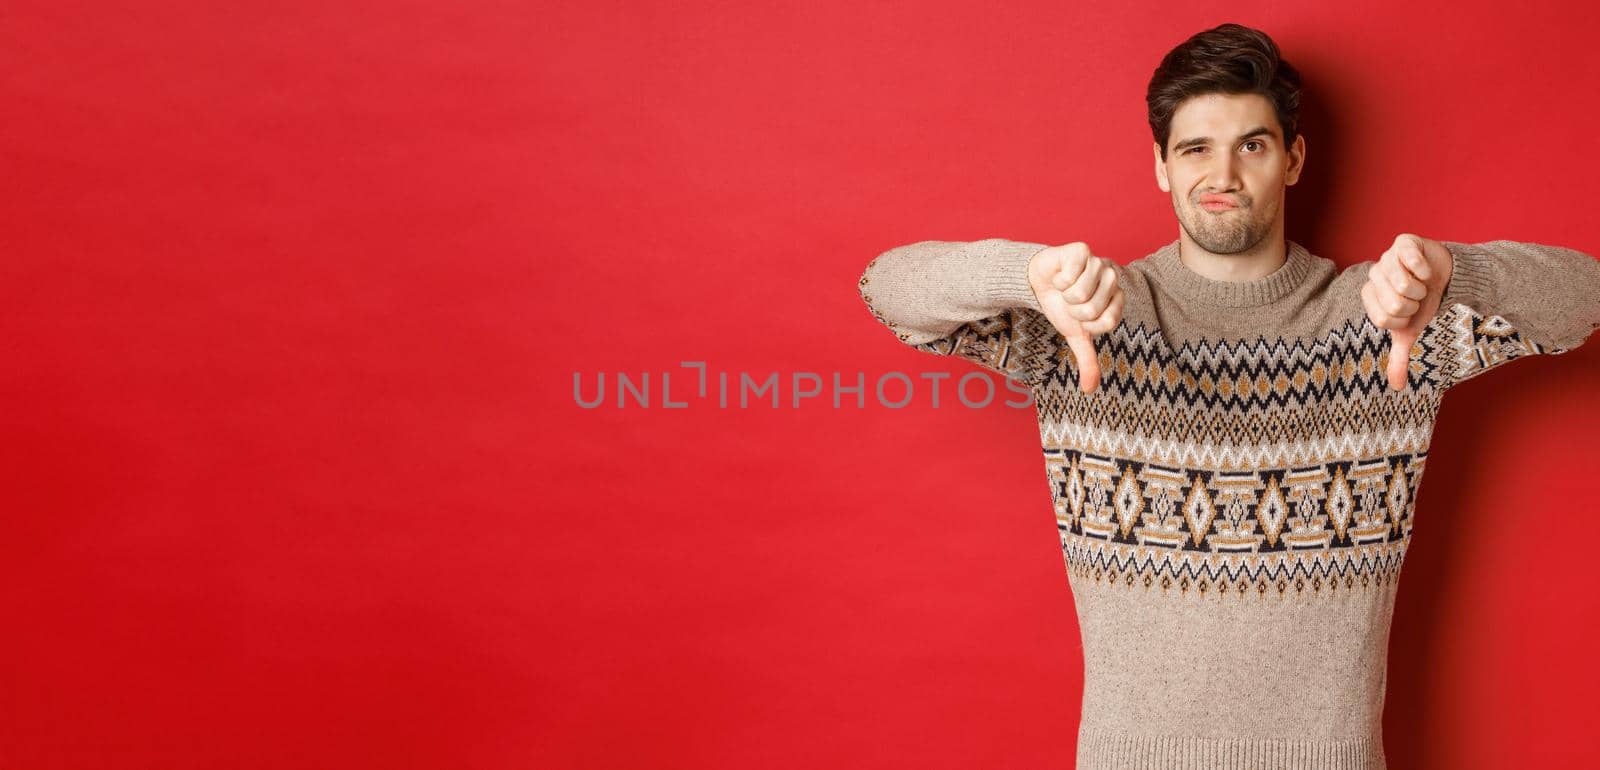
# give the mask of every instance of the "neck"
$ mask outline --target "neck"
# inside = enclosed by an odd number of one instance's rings
[[[1248,251],[1232,254],[1217,254],[1207,251],[1191,240],[1185,231],[1180,238],[1179,257],[1184,266],[1196,273],[1211,280],[1234,282],[1252,281],[1272,274],[1285,264],[1287,257],[1287,247],[1284,239],[1276,234],[1265,239]]]

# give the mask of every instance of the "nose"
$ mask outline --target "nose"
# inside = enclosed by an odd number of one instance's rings
[[[1220,153],[1218,158],[1212,162],[1211,168],[1207,171],[1208,179],[1211,183],[1210,191],[1217,193],[1229,193],[1239,189],[1238,160],[1232,153]]]

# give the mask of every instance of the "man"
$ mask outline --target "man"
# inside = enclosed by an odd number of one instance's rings
[[[1379,259],[1342,269],[1284,237],[1284,193],[1301,175],[1306,147],[1297,125],[1299,77],[1266,34],[1226,23],[1194,36],[1165,56],[1147,91],[1157,184],[1172,195],[1179,239],[1125,266],[1094,255],[1083,242],[1056,246],[996,239],[969,242],[924,241],[886,251],[870,262],[858,283],[868,308],[904,342],[931,353],[959,356],[1030,385],[1036,403],[1059,532],[1084,639],[1086,677],[1076,757],[1081,770],[1133,768],[1385,768],[1381,732],[1388,640],[1398,573],[1412,532],[1414,505],[1441,396],[1453,385],[1522,356],[1570,351],[1600,325],[1600,261],[1572,249],[1502,240],[1470,245],[1402,233]]]

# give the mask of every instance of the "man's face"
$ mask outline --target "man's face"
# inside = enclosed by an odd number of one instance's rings
[[[1171,194],[1175,212],[1188,237],[1205,250],[1219,255],[1246,252],[1273,233],[1282,231],[1282,210],[1285,187],[1296,183],[1303,161],[1304,137],[1297,137],[1293,147],[1284,147],[1282,132],[1270,101],[1261,95],[1208,94],[1187,99],[1176,111],[1171,124],[1167,160],[1161,161],[1159,145],[1154,145],[1158,184]],[[1233,207],[1208,207],[1202,204],[1211,198],[1234,203]]]

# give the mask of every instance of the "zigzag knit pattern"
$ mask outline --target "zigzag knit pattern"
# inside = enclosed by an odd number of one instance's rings
[[[1264,595],[1270,592],[1351,590],[1389,585],[1401,566],[1440,396],[1447,387],[1522,356],[1568,352],[1527,340],[1504,317],[1482,315],[1459,302],[1437,314],[1412,350],[1410,388],[1401,395],[1388,391],[1384,376],[1389,340],[1385,330],[1349,319],[1312,345],[1283,339],[1187,344],[1174,351],[1156,329],[1126,323],[1096,340],[1102,375],[1100,393],[1083,395],[1076,387],[1075,359],[1052,341],[1060,339],[1043,315],[1023,308],[968,324],[945,339],[916,346],[930,353],[959,356],[1034,385],[1046,465],[1066,562],[1073,575],[1147,589]]]

